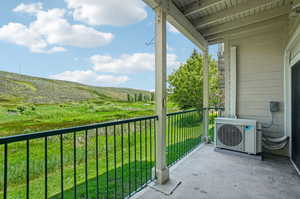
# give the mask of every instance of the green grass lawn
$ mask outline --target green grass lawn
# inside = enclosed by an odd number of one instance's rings
[[[44,105],[22,104],[0,104],[0,137],[48,130],[57,129],[101,122],[107,121],[118,120],[142,116],[154,115],[154,103],[138,102],[106,101],[88,101],[83,103],[76,103]],[[169,112],[173,112],[179,109],[172,103],[168,103]],[[18,111],[22,108],[26,109],[22,112]]]

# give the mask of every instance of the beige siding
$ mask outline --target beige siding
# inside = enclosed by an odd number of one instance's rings
[[[284,123],[283,97],[283,74],[284,52],[284,48],[286,44],[286,28],[282,27],[272,27],[267,30],[243,37],[239,37],[238,39],[231,39],[229,43],[232,46],[237,46],[238,51],[237,62],[237,117],[244,118],[255,119],[266,124],[271,121],[271,115],[269,109],[269,101],[279,101],[281,105],[281,109],[280,112],[275,114],[275,124],[270,134],[275,135],[283,135],[284,131],[283,127]]]

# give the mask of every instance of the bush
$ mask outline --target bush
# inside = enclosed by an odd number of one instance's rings
[[[18,106],[17,109],[21,114],[25,112],[24,111],[26,110],[26,107],[24,106]]]
[[[34,111],[36,110],[36,107],[35,106],[31,106],[31,110]]]

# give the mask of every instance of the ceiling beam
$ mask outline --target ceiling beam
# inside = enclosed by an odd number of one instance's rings
[[[288,15],[284,15],[275,18],[257,23],[252,24],[247,26],[241,27],[237,29],[230,30],[222,33],[209,36],[206,38],[210,45],[213,43],[215,43],[222,42],[226,36],[233,37],[246,34],[251,34],[255,32],[265,30],[263,29],[268,29],[271,27],[283,27],[287,25]]]
[[[250,16],[226,23],[219,25],[214,26],[210,28],[201,31],[205,38],[209,36],[217,34],[221,34],[225,32],[243,27],[248,26],[252,24],[257,23],[275,18],[289,13],[290,9],[289,5],[281,7],[272,9],[260,13],[256,15]]]
[[[251,0],[237,6],[229,8],[223,11],[216,13],[212,15],[202,17],[194,21],[196,22],[195,25],[197,29],[202,29],[208,26],[216,23],[225,18],[230,17],[236,16],[244,13],[245,12],[249,11],[249,10],[258,8],[262,6],[266,6],[271,5],[278,2],[282,2],[282,0]]]
[[[189,16],[191,15],[202,11],[215,6],[221,3],[224,3],[228,0],[199,0],[201,1],[194,2],[189,5],[186,6],[184,14],[185,16]]]
[[[154,9],[158,7],[159,6],[165,10],[167,14],[167,20],[179,31],[189,39],[197,46],[202,50],[206,50],[208,43],[201,34],[191,23],[183,14],[174,4],[171,0],[143,0],[144,2]]]

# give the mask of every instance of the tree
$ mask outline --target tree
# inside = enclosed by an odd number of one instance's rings
[[[154,101],[155,100],[154,97],[155,97],[154,92],[151,92],[151,94],[150,99],[151,97],[150,101]]]
[[[138,97],[136,93],[134,95],[134,102],[137,102],[138,100],[137,101]]]
[[[144,94],[140,93],[139,92],[138,101],[143,101],[143,95]]]
[[[187,59],[186,63],[184,63],[175,71],[168,77],[169,86],[168,91],[169,91],[171,100],[177,103],[181,109],[195,108],[199,109],[203,108],[203,56],[194,50],[191,56]],[[217,66],[216,62],[209,56],[209,74],[210,94],[210,98],[214,99],[209,101],[211,106],[218,104],[220,100],[217,96],[219,96],[220,90],[218,86],[219,82]]]
[[[130,94],[127,94],[127,101],[130,102],[131,101],[131,97]]]

